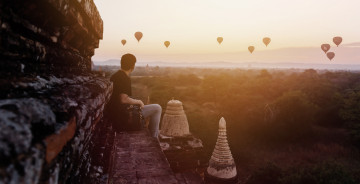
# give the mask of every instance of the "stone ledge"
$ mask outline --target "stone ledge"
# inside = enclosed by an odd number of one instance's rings
[[[46,162],[49,164],[62,150],[66,143],[74,137],[76,129],[76,118],[74,117],[72,117],[66,126],[61,129],[58,134],[54,134],[49,136],[45,138],[46,148]]]
[[[109,183],[153,183],[151,182],[162,184],[177,184],[178,182],[167,161],[165,156],[160,147],[157,139],[151,137],[149,133],[145,131],[123,132],[117,133],[114,142],[112,164],[110,174]]]
[[[174,174],[173,170],[171,169],[168,161],[169,157],[166,153],[164,154],[160,147],[159,142],[155,139],[145,130],[141,131],[121,132],[115,137],[110,171],[109,184],[131,183],[134,184],[146,183],[171,184],[200,184],[204,182],[197,172],[189,171]],[[181,143],[185,140],[193,140],[195,137],[190,136],[177,140],[171,139],[175,142]],[[172,150],[183,156],[188,156],[187,153],[176,150]]]
[[[112,85],[107,79],[91,75],[75,76],[67,75],[67,77],[53,76],[47,76],[31,78],[22,78],[10,84],[11,88],[8,92],[8,96],[15,99],[0,100],[0,127],[2,131],[0,133],[0,152],[1,156],[0,171],[7,173],[0,178],[0,182],[31,183],[38,183],[34,181],[44,181],[54,177],[60,173],[65,173],[64,177],[58,180],[64,180],[68,178],[71,170],[77,171],[84,164],[91,162],[89,155],[89,148],[93,145],[92,139],[102,118],[105,105],[109,99],[112,92]],[[22,171],[15,168],[33,168],[33,172],[22,174]],[[31,177],[31,182],[24,182],[30,180]]]

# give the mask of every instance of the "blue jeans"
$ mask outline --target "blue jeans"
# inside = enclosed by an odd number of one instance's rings
[[[150,120],[148,128],[150,132],[151,136],[156,137],[157,139],[159,132],[159,127],[162,110],[161,106],[157,104],[148,104],[150,105],[145,105],[142,110],[142,115],[143,113],[144,118],[150,117]]]

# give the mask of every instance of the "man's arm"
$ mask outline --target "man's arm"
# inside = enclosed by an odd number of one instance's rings
[[[134,99],[129,97],[127,94],[122,93],[119,95],[120,101],[123,105],[124,104],[140,105],[140,108],[143,108],[144,107],[144,103],[140,100]]]

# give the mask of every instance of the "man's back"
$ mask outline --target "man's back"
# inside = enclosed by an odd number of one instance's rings
[[[124,121],[124,112],[121,111],[121,94],[125,94],[129,96],[130,96],[132,92],[131,89],[131,81],[129,77],[124,71],[120,70],[117,71],[117,72],[112,75],[110,79],[113,83],[113,91],[108,107],[109,107],[108,111],[110,120],[114,123],[113,127],[117,127],[114,129],[120,129],[121,122]]]
[[[132,96],[131,83],[130,77],[124,72],[125,71],[119,70],[111,76],[110,80],[113,82],[113,91],[112,95],[111,100],[110,100],[112,104],[118,104],[120,103],[120,99],[119,95],[122,94],[127,94],[128,96]]]

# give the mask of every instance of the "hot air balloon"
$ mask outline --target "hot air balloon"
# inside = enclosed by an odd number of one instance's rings
[[[251,54],[254,50],[256,48],[253,46],[249,46],[248,49]]]
[[[223,37],[217,37],[217,40],[219,44],[221,44],[223,40]]]
[[[138,41],[139,42],[143,36],[142,32],[137,32],[133,35],[135,35],[135,37]]]
[[[333,52],[328,52],[327,54],[327,58],[328,57],[330,61],[335,57],[335,53]]]
[[[266,46],[266,48],[271,41],[271,38],[267,37],[265,37],[264,39],[263,37],[263,42]]]
[[[342,40],[342,37],[338,36],[333,38],[333,42],[337,45],[337,47],[341,44]]]
[[[170,43],[169,41],[165,41],[164,44],[166,47],[167,49],[169,47]]]
[[[322,43],[321,48],[325,53],[325,54],[329,51],[331,46],[328,44],[323,44]]]
[[[120,41],[122,42],[121,43],[124,45],[126,44],[126,40],[124,39]]]

